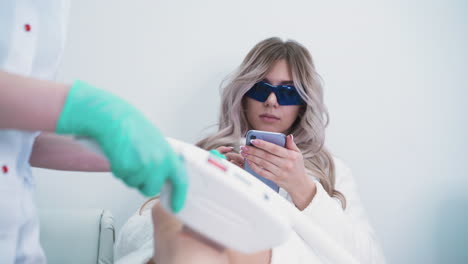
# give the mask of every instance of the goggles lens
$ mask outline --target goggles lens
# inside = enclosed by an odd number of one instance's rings
[[[260,102],[265,102],[271,93],[275,93],[277,100],[280,105],[303,105],[304,103],[297,90],[294,86],[290,85],[279,85],[275,86],[263,81],[257,82],[259,83],[254,84],[252,88],[245,95]]]

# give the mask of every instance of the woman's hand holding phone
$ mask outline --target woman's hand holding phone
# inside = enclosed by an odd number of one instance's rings
[[[259,175],[274,182],[279,186],[287,191],[291,196],[296,206],[302,210],[309,204],[315,195],[316,191],[316,186],[312,179],[307,175],[302,154],[300,150],[294,142],[292,134],[286,137],[286,144],[284,148],[266,141],[256,139],[251,141],[253,146],[245,146],[241,147],[241,153],[248,163],[251,168]]]
[[[243,163],[244,159],[241,155],[234,152],[232,147],[222,146],[219,147],[215,149],[222,154],[226,156],[227,160],[236,165],[242,168],[243,168]]]

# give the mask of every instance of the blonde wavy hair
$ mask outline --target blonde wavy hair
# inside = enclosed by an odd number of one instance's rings
[[[303,154],[306,169],[310,175],[317,177],[328,194],[340,200],[343,208],[346,209],[346,200],[343,194],[335,189],[335,168],[332,156],[324,146],[325,136],[325,129],[329,121],[328,111],[323,101],[323,87],[321,78],[316,71],[311,55],[306,48],[297,42],[292,40],[283,41],[279,38],[273,37],[259,42],[247,55],[237,70],[222,82],[227,84],[222,90],[221,108],[218,126],[218,132],[199,141],[196,146],[206,149],[214,149],[221,146],[232,146],[238,149],[241,139],[251,127],[247,120],[243,105],[244,95],[254,84],[264,79],[269,70],[276,61],[284,59],[288,63],[292,76],[294,84],[306,104],[301,110],[296,120],[288,132],[294,135],[295,142]]]

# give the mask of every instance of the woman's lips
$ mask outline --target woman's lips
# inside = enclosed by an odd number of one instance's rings
[[[276,122],[280,120],[280,118],[274,115],[268,114],[263,114],[259,116],[261,120],[268,123],[272,123]]]

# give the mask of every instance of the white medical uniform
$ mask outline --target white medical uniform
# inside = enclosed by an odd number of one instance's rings
[[[41,79],[53,79],[59,64],[64,45],[69,7],[69,1],[61,0],[0,0],[0,70]],[[4,264],[15,263],[45,263],[45,258],[39,242],[39,225],[33,197],[34,185],[29,160],[33,144],[38,132],[11,130],[0,130],[0,263]]]

